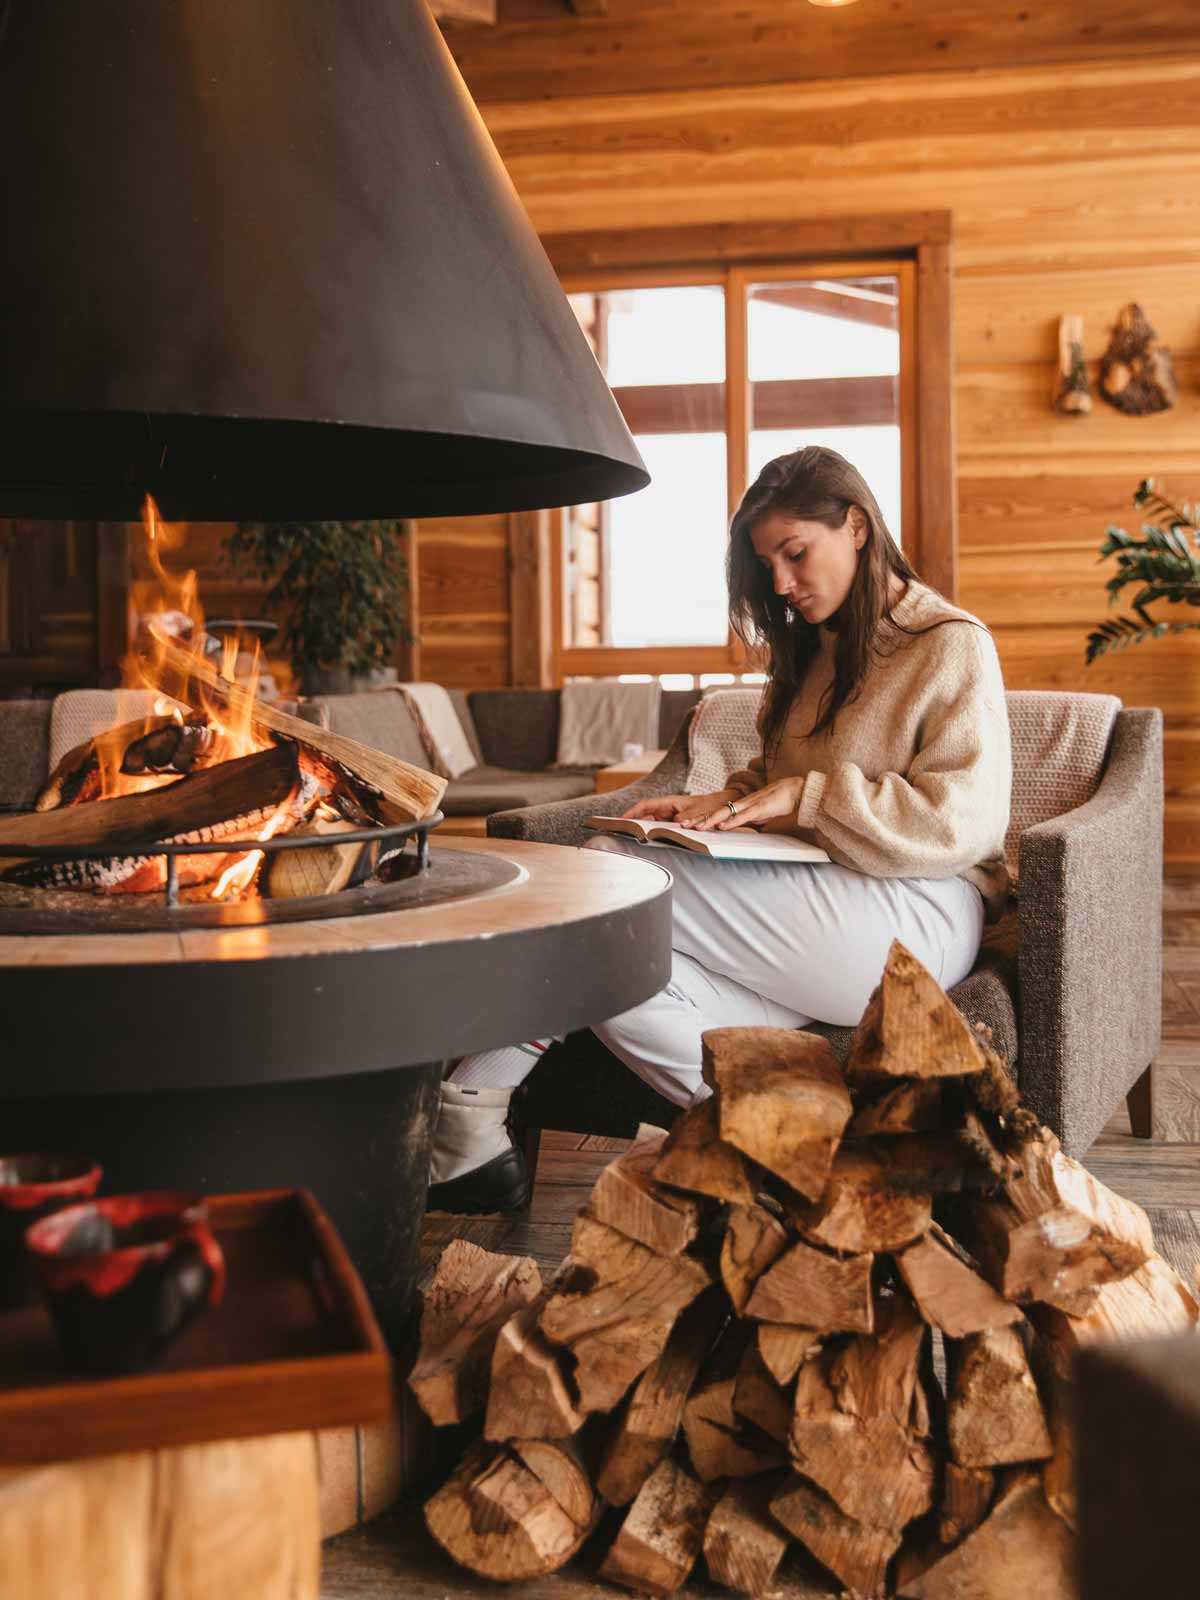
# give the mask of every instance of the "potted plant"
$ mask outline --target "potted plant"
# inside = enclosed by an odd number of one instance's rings
[[[1131,601],[1133,615],[1125,615],[1103,622],[1089,634],[1086,655],[1088,665],[1103,653],[1171,633],[1200,628],[1200,621],[1174,622],[1150,616],[1146,608],[1157,601],[1200,607],[1200,525],[1189,507],[1174,505],[1156,492],[1154,479],[1142,480],[1134,496],[1134,503],[1144,514],[1141,539],[1110,525],[1100,549],[1100,559],[1115,556],[1119,570],[1106,584],[1111,604],[1128,584],[1142,585]]]
[[[278,613],[282,626],[282,641],[305,694],[350,693],[396,680],[393,658],[399,644],[413,641],[408,626],[408,570],[403,544],[403,523],[394,520],[242,523],[224,541],[237,570],[271,584],[265,597],[267,608]]]

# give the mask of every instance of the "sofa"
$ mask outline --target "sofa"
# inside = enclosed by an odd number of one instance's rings
[[[595,768],[554,770],[558,733],[560,691],[553,689],[451,689],[449,693],[478,765],[450,783],[442,803],[448,833],[465,824],[482,834],[484,819],[492,812],[593,795]],[[401,694],[384,690],[352,695],[316,697],[288,709],[307,720],[417,765],[429,765],[417,728]],[[49,771],[51,699],[0,701],[0,811],[29,810]],[[659,720],[660,747],[669,747],[700,691],[679,690],[663,692]]]
[[[1019,883],[1006,915],[988,929],[974,970],[950,993],[969,1021],[985,1023],[1018,1081],[1025,1099],[1076,1156],[1089,1147],[1124,1098],[1136,1135],[1151,1136],[1152,1064],[1161,1034],[1162,815],[1162,714],[1156,709],[1123,708],[1113,697],[1025,691],[1007,695],[1014,750],[1014,817],[1008,853]],[[546,1050],[526,1085],[520,1116],[529,1133],[526,1153],[536,1160],[536,1131],[544,1127],[612,1137],[630,1137],[641,1120],[667,1125],[679,1111],[618,1063],[590,1031],[581,1031]],[[693,710],[658,767],[640,782],[602,796],[494,813],[488,821],[489,836],[580,846],[591,837],[581,824],[589,813],[618,815],[638,799],[685,790],[694,753],[688,748]],[[1055,760],[1068,760],[1077,804],[1057,815],[1046,803],[1045,774]],[[814,1025],[844,1060],[851,1030]],[[1082,728],[1091,734],[1072,751],[1069,735]],[[1041,795],[1040,809],[1026,804],[1028,794]],[[1036,819],[1022,825],[1022,811]]]

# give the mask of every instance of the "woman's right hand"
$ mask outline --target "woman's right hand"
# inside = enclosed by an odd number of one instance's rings
[[[739,797],[740,791],[724,790],[713,794],[691,795],[683,794],[659,796],[637,802],[621,815],[625,817],[677,822],[682,826],[697,828],[702,824],[703,820],[728,802]]]

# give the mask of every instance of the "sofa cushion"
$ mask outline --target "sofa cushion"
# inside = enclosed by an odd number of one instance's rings
[[[49,740],[51,705],[49,700],[0,701],[0,811],[23,811],[31,809],[49,773]]]
[[[428,762],[419,732],[403,696],[396,692],[382,691],[338,696],[318,696],[305,701],[300,712],[303,719],[427,771]]]
[[[1005,841],[1005,855],[1010,874],[1016,877],[1020,836],[1028,828],[1073,810],[1090,800],[1097,790],[1105,768],[1113,727],[1122,702],[1113,695],[1052,691],[1009,691],[1006,696],[1013,746],[1013,783],[1010,819]]]
[[[689,767],[684,791],[690,794],[704,794],[722,790],[729,774],[746,767],[752,758],[762,752],[757,726],[757,714],[762,695],[761,686],[712,690],[701,698],[689,728]]]
[[[448,691],[474,759],[473,765],[484,765],[484,758],[470,708],[467,691],[460,688],[453,688]]]
[[[449,783],[440,807],[447,816],[477,815],[581,797],[593,792],[594,779],[587,775],[519,771],[484,765]]]
[[[470,691],[470,708],[482,750],[484,763],[512,770],[537,771],[550,767],[556,759],[559,721],[559,690],[520,688]]]

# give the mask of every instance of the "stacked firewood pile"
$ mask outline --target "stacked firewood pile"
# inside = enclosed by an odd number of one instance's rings
[[[556,1571],[597,1528],[601,1576],[635,1591],[667,1596],[681,1587],[702,1553],[713,1580],[745,1594],[819,1595],[838,1591],[928,1599],[1070,1595],[1074,1515],[1069,1428],[1071,1354],[1091,1340],[1195,1327],[1200,1308],[1179,1275],[1155,1252],[1146,1214],[1093,1179],[1022,1106],[1004,1064],[902,945],[895,944],[843,1070],[819,1036],[766,1028],[713,1030],[704,1036],[704,1075],[714,1094],[665,1133],[649,1129],[603,1172],[574,1226],[570,1256],[545,1286],[533,1260],[492,1255],[460,1240],[447,1247],[426,1300],[412,1388],[435,1425],[478,1421],[480,1434],[424,1509],[431,1534],[462,1565],[491,1579],[519,1580]]]

